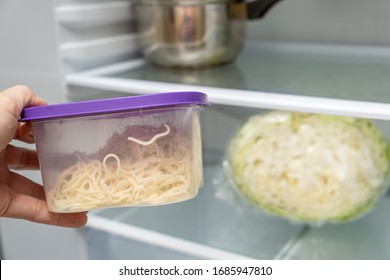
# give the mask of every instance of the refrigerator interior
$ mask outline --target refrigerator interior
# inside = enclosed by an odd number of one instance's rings
[[[233,199],[222,189],[230,185],[223,171],[222,164],[226,156],[226,148],[231,138],[250,116],[270,110],[300,111],[359,117],[373,119],[386,136],[390,137],[388,81],[386,75],[390,67],[389,50],[384,47],[366,47],[328,46],[304,44],[264,44],[248,43],[243,53],[234,64],[203,70],[179,70],[156,67],[141,59],[112,65],[68,75],[66,79],[73,88],[69,96],[88,99],[98,93],[110,90],[127,94],[148,94],[159,91],[199,90],[208,94],[212,106],[202,112],[202,132],[205,177],[205,183],[198,197],[188,202],[150,208],[113,209],[101,210],[91,213],[89,227],[97,231],[88,231],[89,236],[99,244],[104,244],[104,253],[96,250],[95,242],[88,245],[89,258],[135,258],[132,254],[141,244],[160,247],[159,258],[171,258],[174,253],[178,259],[188,255],[193,258],[222,259],[254,258],[259,259],[388,259],[390,242],[385,233],[390,229],[384,218],[389,210],[389,197],[385,196],[374,210],[362,218],[343,224],[327,224],[321,227],[313,227],[272,216]],[[252,60],[256,56],[262,63]]]
[[[142,257],[160,259],[188,259],[244,259],[248,258],[261,259],[390,259],[390,242],[388,236],[390,225],[386,218],[390,207],[390,198],[387,194],[374,209],[361,218],[350,222],[338,224],[328,224],[318,227],[295,223],[266,213],[231,195],[231,190],[227,191],[231,186],[222,169],[222,163],[226,155],[225,148],[237,128],[241,126],[248,116],[262,112],[258,109],[239,109],[221,105],[214,105],[204,112],[202,125],[204,152],[205,183],[196,198],[186,202],[149,208],[124,208],[96,210],[91,213],[90,226],[86,233],[89,241],[87,248],[89,259],[137,259],[139,247],[144,247],[146,251],[153,250],[153,254]],[[389,138],[390,128],[387,121],[376,121]]]
[[[91,211],[87,228],[77,230],[52,228],[23,221],[2,219],[0,225],[3,258],[12,259],[312,259],[390,259],[390,223],[387,218],[390,208],[390,196],[385,196],[374,210],[362,218],[345,224],[331,224],[317,228],[291,222],[264,213],[223,196],[219,189],[227,184],[221,167],[229,140],[250,115],[274,109],[354,116],[374,119],[386,136],[390,138],[390,102],[388,73],[390,68],[390,37],[388,32],[390,3],[385,0],[366,1],[362,0],[331,1],[311,0],[283,1],[262,20],[248,23],[248,38],[246,48],[233,64],[205,70],[177,70],[154,67],[140,57],[136,37],[130,0],[114,1],[105,0],[9,1],[0,3],[0,39],[7,43],[0,46],[0,87],[5,88],[14,84],[26,84],[51,103],[84,100],[167,91],[195,90],[207,93],[213,105],[202,112],[202,127],[205,183],[197,198],[183,203],[149,208],[122,208]],[[25,172],[26,176],[36,181],[41,181],[39,172]]]

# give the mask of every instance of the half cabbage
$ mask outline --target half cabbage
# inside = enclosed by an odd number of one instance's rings
[[[228,151],[228,162],[235,182],[245,197],[266,211],[292,220],[317,224],[328,222],[342,222],[354,219],[374,207],[386,188],[389,169],[390,148],[388,143],[374,123],[364,119],[303,113],[294,113],[274,111],[269,113],[253,116],[244,124],[230,143]]]

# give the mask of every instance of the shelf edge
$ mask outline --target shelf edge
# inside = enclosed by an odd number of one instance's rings
[[[315,97],[291,95],[268,92],[243,90],[222,88],[193,85],[130,79],[122,79],[109,77],[95,76],[90,74],[77,73],[66,75],[65,80],[68,85],[78,86],[97,89],[117,91],[132,94],[149,94],[161,92],[184,91],[200,91],[206,93],[211,103],[226,105],[252,108],[293,111],[347,116],[373,119],[390,120],[390,104],[361,101]],[[100,70],[100,74],[104,72]]]
[[[126,224],[113,220],[94,215],[90,215],[88,220],[87,227],[117,235],[122,237],[134,240],[164,248],[205,259],[225,260],[230,259],[238,260],[251,259],[251,258],[241,255],[232,253],[196,243],[153,231]]]

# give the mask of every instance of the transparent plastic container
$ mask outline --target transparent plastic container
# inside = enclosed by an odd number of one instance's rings
[[[208,104],[206,95],[198,92],[176,92],[140,96],[136,96],[25,108],[20,121],[32,121],[38,155],[48,207],[50,211],[63,213],[87,211],[98,208],[129,206],[146,206],[167,204],[186,200],[196,197],[199,188],[203,183],[201,137],[199,114],[201,107]]]

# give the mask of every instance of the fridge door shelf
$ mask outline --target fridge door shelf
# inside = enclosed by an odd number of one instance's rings
[[[218,67],[203,69],[174,69],[157,67],[142,59],[137,59],[86,71],[69,74],[65,77],[67,85],[103,90],[107,90],[129,94],[147,94],[165,91],[201,91],[207,93],[212,103],[232,106],[310,112],[390,120],[390,80],[387,75],[390,71],[390,48],[370,47],[325,46],[321,45],[248,43],[244,51],[234,63]]]
[[[131,3],[127,1],[114,1],[107,3],[94,3],[78,5],[61,5],[56,8],[55,12],[57,21],[63,26],[73,28],[82,28],[94,26],[100,26],[106,24],[129,21],[133,19]]]

